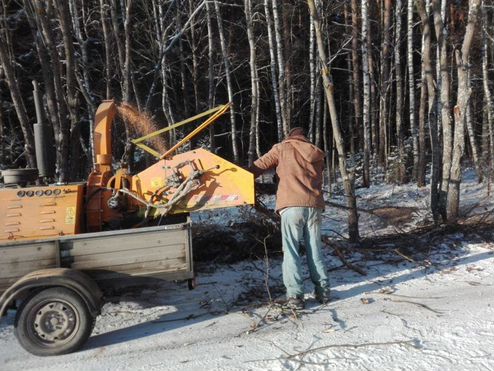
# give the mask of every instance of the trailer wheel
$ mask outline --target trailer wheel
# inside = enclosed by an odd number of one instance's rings
[[[63,287],[52,287],[36,293],[25,300],[17,312],[15,323],[15,334],[22,347],[30,353],[40,356],[60,355],[75,351],[83,345],[90,335],[94,324],[94,320],[84,300],[75,292]]]

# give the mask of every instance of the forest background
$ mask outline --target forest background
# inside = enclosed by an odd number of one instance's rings
[[[0,0],[0,164],[2,168],[36,167],[32,125],[37,121],[33,96],[33,81],[39,86],[43,103],[43,118],[53,129],[57,182],[84,180],[93,164],[92,133],[95,112],[102,99],[116,99],[122,114],[114,129],[115,162],[126,162],[133,171],[151,160],[128,144],[131,139],[147,133],[133,125],[125,111],[136,112],[156,130],[223,103],[233,102],[229,113],[193,144],[206,147],[245,167],[286,135],[291,127],[304,126],[311,141],[327,152],[326,180],[329,188],[340,179],[348,208],[349,238],[354,241],[359,239],[356,187],[367,187],[378,179],[399,184],[411,182],[430,187],[430,207],[434,222],[456,222],[460,215],[460,193],[462,166],[474,166],[479,182],[487,182],[488,192],[494,176],[494,107],[492,101],[494,66],[494,2],[490,0],[289,0],[207,0]],[[170,147],[190,130],[174,130],[167,136],[165,146]]]

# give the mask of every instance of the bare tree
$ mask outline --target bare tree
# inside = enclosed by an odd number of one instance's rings
[[[402,17],[403,9],[402,0],[397,0],[395,6],[395,35],[394,56],[394,60],[396,87],[396,130],[398,153],[398,181],[404,184],[407,180],[406,174],[404,141],[403,118],[403,104],[404,100],[403,93],[403,85],[401,57]]]
[[[107,0],[99,0],[100,9],[100,20],[103,33],[103,37],[105,54],[105,84],[106,88],[105,91],[105,95],[106,99],[110,99],[111,95],[111,89],[110,91],[111,81],[111,73],[110,75],[111,67],[111,56],[110,54],[111,50],[110,37],[110,33],[107,21],[110,8],[106,1]]]
[[[409,80],[408,78],[409,90],[409,114],[410,130],[412,138],[413,166],[412,179],[418,179],[419,157],[419,138],[416,118],[415,111],[416,107],[415,94],[415,86],[416,88],[415,79],[414,56],[414,45],[413,41],[414,27],[414,0],[408,0],[407,5],[407,65]]]
[[[388,99],[391,86],[390,52],[391,50],[391,16],[392,0],[384,0],[382,33],[381,60],[380,88],[379,113],[379,137],[378,158],[381,165],[387,167],[388,144],[389,104]]]
[[[210,3],[208,0],[206,3],[206,18],[207,22],[208,44],[208,107],[209,109],[213,108],[214,104],[215,79],[214,76],[214,48],[213,33],[211,15]],[[216,147],[214,125],[211,125],[209,128],[210,148],[214,151]]]
[[[361,46],[362,56],[363,86],[363,123],[364,145],[363,183],[365,187],[370,187],[370,166],[371,144],[371,126],[370,119],[371,121],[370,100],[370,85],[368,49],[370,35],[369,31],[368,2],[367,0],[362,0],[361,3],[362,25],[362,42]]]
[[[469,60],[470,50],[474,36],[475,27],[479,12],[480,0],[469,0],[469,8],[468,21],[461,49],[455,52],[458,77],[457,98],[457,102],[454,108],[455,126],[454,132],[452,160],[447,210],[448,220],[453,221],[457,219],[459,214],[459,208],[461,173],[461,159],[464,153],[465,141],[464,135],[465,125],[465,119],[467,108],[471,93],[471,90],[468,71],[470,67]]]
[[[284,136],[284,122],[283,118],[280,104],[280,100],[278,88],[279,85],[277,71],[277,60],[275,50],[275,43],[273,33],[273,27],[271,17],[271,11],[269,3],[269,0],[264,0],[264,9],[266,21],[266,26],[268,33],[268,40],[270,60],[271,83],[272,87],[273,97],[277,122],[277,135],[278,141],[282,140]]]
[[[430,53],[431,47],[431,29],[429,21],[429,15],[425,6],[424,0],[417,0],[417,7],[421,20],[423,37],[422,58],[422,67],[424,76],[427,83],[428,105],[428,117],[430,137],[432,161],[432,170],[430,186],[430,205],[434,221],[438,223],[441,214],[439,206],[440,160],[440,147],[437,123],[436,114],[436,86],[433,76],[433,70]]]
[[[54,0],[54,6],[57,10],[64,47],[65,71],[65,81],[67,106],[70,120],[70,140],[71,159],[80,158],[80,134],[79,125],[80,121],[78,115],[78,103],[75,70],[75,58],[71,23],[71,19],[68,1]],[[76,166],[70,166],[71,179],[77,178],[78,170]]]
[[[279,9],[278,0],[271,0],[273,13],[275,37],[276,53],[278,68],[278,90],[279,94],[280,106],[283,122],[283,132],[284,136],[287,135],[290,128],[289,121],[287,105],[287,89],[285,73],[285,64],[283,43],[282,32],[282,28],[279,13]]]
[[[351,49],[352,73],[353,85],[352,94],[354,109],[354,136],[351,143],[356,147],[355,142],[359,132],[363,132],[362,127],[362,109],[361,86],[359,51],[359,36],[358,13],[358,7],[357,0],[352,0],[351,3],[352,47]],[[367,169],[367,179],[363,181],[368,187],[369,181],[369,169]],[[363,34],[362,39],[364,44],[367,35]],[[353,151],[357,151],[355,147]],[[368,72],[368,65],[367,70]]]
[[[246,20],[248,40],[249,42],[250,60],[251,86],[251,106],[249,138],[248,157],[248,165],[251,166],[255,159],[257,153],[256,148],[257,141],[256,134],[258,131],[258,111],[259,101],[258,80],[256,58],[256,49],[253,26],[252,13],[252,7],[251,0],[244,0],[244,9]]]
[[[321,74],[329,112],[330,114],[334,138],[338,153],[340,171],[343,181],[349,214],[348,221],[349,234],[350,240],[355,242],[359,239],[358,218],[354,188],[354,179],[347,169],[346,154],[342,135],[338,120],[334,96],[334,87],[331,80],[331,72],[327,65],[327,59],[321,32],[319,17],[313,0],[307,0],[315,30],[319,56],[321,65]]]
[[[450,110],[450,84],[447,47],[448,39],[448,34],[441,10],[441,0],[432,0],[432,4],[435,32],[437,36],[439,49],[437,63],[438,78],[439,104],[442,127],[442,173],[441,190],[439,196],[439,206],[441,210],[441,214],[445,215],[446,206],[449,183],[449,177],[451,165],[452,151],[452,122]]]
[[[482,40],[482,74],[483,88],[486,110],[486,120],[483,126],[484,130],[487,134],[488,138],[487,142],[490,149],[490,151],[485,151],[487,155],[484,160],[489,164],[489,173],[490,183],[494,181],[494,105],[491,90],[489,84],[490,83],[488,70],[489,60],[489,46],[487,33],[488,31],[488,25],[487,10],[484,4],[482,4],[482,23],[483,27]]]
[[[229,101],[233,103],[233,88],[231,78],[230,63],[223,26],[223,22],[220,9],[219,2],[216,0],[214,0],[215,10],[218,28],[220,39],[220,43],[225,72],[227,88]],[[234,105],[230,109],[231,135],[232,150],[235,163],[239,163],[240,157],[238,148],[237,143],[237,134],[235,112]]]

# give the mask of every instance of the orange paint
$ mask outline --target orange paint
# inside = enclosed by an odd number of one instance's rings
[[[0,214],[0,242],[5,242],[11,240],[30,240],[56,237],[57,236],[77,234],[81,232],[82,204],[83,200],[84,184],[71,185],[14,188],[3,188],[0,193],[0,202],[2,206]]]

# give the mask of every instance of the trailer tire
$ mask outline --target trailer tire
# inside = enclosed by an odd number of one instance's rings
[[[24,301],[17,311],[14,327],[16,337],[23,348],[34,355],[41,356],[49,356],[70,353],[79,349],[89,337],[93,328],[95,319],[91,314],[87,305],[80,295],[69,289],[62,287],[52,287],[34,293]]]

